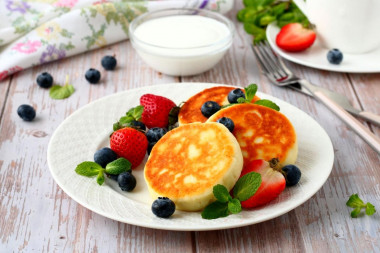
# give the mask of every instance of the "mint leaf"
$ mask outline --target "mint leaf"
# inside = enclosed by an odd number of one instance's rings
[[[228,209],[230,213],[235,214],[240,213],[242,209],[240,201],[237,199],[235,198],[231,200],[228,203]]]
[[[118,122],[114,123],[113,126],[113,130],[116,131],[122,128],[127,127],[131,127],[132,125],[132,121],[138,121],[141,119],[144,108],[143,106],[139,105],[128,110],[128,111],[125,116],[121,117]]]
[[[273,109],[277,111],[280,111],[280,107],[278,105],[271,101],[266,99],[263,99],[256,101],[254,104],[260,105]]]
[[[233,190],[234,196],[241,201],[244,201],[248,199],[256,193],[262,182],[260,174],[255,172],[250,172],[245,175],[238,180]]]
[[[376,211],[375,207],[370,203],[364,204],[363,200],[360,199],[358,195],[359,194],[352,194],[349,199],[346,203],[347,206],[354,208],[354,209],[351,213],[351,217],[353,218],[357,218],[363,208],[365,208],[365,213],[370,216],[371,215],[373,215]]]
[[[374,206],[370,203],[368,202],[366,205],[366,211],[365,211],[367,215],[371,216],[372,215],[376,212],[376,210]]]
[[[102,169],[101,171],[99,171],[97,178],[97,182],[100,186],[101,185],[104,183],[105,179],[104,174]]]
[[[226,203],[222,203],[218,201],[215,201],[210,204],[203,210],[201,214],[202,218],[207,219],[216,219],[221,217],[225,217],[229,215],[228,210],[228,204]]]
[[[226,187],[220,184],[213,186],[213,193],[216,199],[220,202],[225,203],[229,201],[229,197],[230,197],[229,193]]]
[[[250,84],[250,85],[244,88],[245,89],[246,99],[246,100],[249,104],[253,99],[258,89],[258,86],[255,84]]]
[[[125,125],[133,121],[134,119],[132,116],[128,115],[126,116],[124,116],[119,119],[119,124],[124,125]]]
[[[123,158],[119,158],[119,159],[107,164],[105,170],[106,173],[114,175],[118,175],[123,172],[126,172],[131,170],[131,164],[127,159]]]
[[[51,98],[56,99],[64,99],[69,97],[73,94],[75,90],[73,86],[68,83],[68,76],[66,76],[66,81],[64,86],[56,85],[52,86],[50,89],[49,94]]]
[[[237,101],[239,104],[247,102],[246,101],[246,99],[242,97],[241,97],[237,99]]]
[[[75,172],[80,175],[90,177],[97,175],[99,172],[103,170],[103,168],[98,164],[94,162],[88,161],[86,161],[81,163],[76,167]]]
[[[141,118],[144,108],[142,105],[138,105],[140,106],[137,106],[133,108],[132,108],[127,112],[127,116],[131,116],[135,119],[133,120],[139,121]]]

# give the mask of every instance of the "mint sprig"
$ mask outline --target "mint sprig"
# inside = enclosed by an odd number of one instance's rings
[[[76,167],[75,172],[80,175],[88,177],[92,177],[97,176],[96,180],[99,185],[103,184],[105,180],[104,173],[115,175],[117,175],[123,172],[126,172],[131,170],[131,164],[127,159],[123,158],[120,158],[108,164],[107,165],[105,169],[103,168],[97,163],[90,161],[86,161],[81,163]]]
[[[69,77],[67,74],[66,77],[65,86],[55,85],[50,88],[49,94],[51,98],[56,99],[64,99],[69,97],[73,94],[75,90],[73,86],[69,84]]]
[[[202,218],[207,219],[215,219],[228,216],[230,214],[235,214],[240,213],[242,209],[241,202],[248,199],[255,194],[257,190],[261,184],[261,174],[254,172],[250,172],[245,175],[239,179],[235,185],[234,190],[234,194],[235,198],[232,197],[225,186],[218,184],[213,187],[213,194],[217,200],[208,205],[201,213]]]
[[[363,200],[359,198],[358,194],[352,194],[349,199],[346,203],[346,205],[354,209],[351,213],[351,217],[353,218],[357,218],[361,212],[361,211],[364,207],[365,211],[365,214],[370,216],[374,214],[376,211],[375,207],[370,203],[368,201],[365,205]]]
[[[260,105],[273,109],[277,111],[280,111],[280,107],[278,105],[271,101],[266,99],[263,99],[256,101],[254,104]]]
[[[255,84],[251,84],[244,88],[246,97],[244,99],[243,97],[239,98],[238,99],[237,101],[239,104],[244,103],[252,103],[253,100],[257,92],[258,88],[259,87]],[[280,111],[280,107],[278,105],[271,101],[267,99],[262,99],[255,102],[253,103],[256,104],[261,105],[275,110],[278,111]],[[231,104],[229,106],[233,105],[235,104]]]
[[[113,130],[116,131],[122,128],[127,127],[131,127],[132,125],[132,121],[139,121],[141,118],[144,108],[142,105],[140,105],[130,109],[126,114],[126,115],[121,117],[118,122],[114,123],[113,126]]]

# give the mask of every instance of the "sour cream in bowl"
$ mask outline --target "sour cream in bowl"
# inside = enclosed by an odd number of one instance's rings
[[[218,63],[233,43],[234,27],[230,20],[220,14],[205,10],[191,9],[166,9],[157,11],[146,13],[134,19],[130,25],[129,30],[130,39],[133,46],[141,58],[152,68],[162,73],[174,76],[186,76],[199,74],[210,69]]]

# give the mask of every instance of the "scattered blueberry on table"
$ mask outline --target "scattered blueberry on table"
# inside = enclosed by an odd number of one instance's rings
[[[101,74],[98,70],[91,68],[86,71],[85,76],[86,79],[89,83],[94,84],[98,83],[101,77]]]
[[[37,78],[36,81],[39,86],[43,88],[50,88],[53,84],[53,78],[50,73],[46,72],[44,72],[37,76]]]
[[[169,218],[175,211],[175,204],[173,201],[166,197],[158,197],[158,199],[153,202],[152,207],[152,212],[157,216],[161,218]]]
[[[35,109],[32,106],[24,104],[22,105],[20,105],[17,110],[18,115],[25,121],[31,121],[35,118],[36,114],[36,113]]]
[[[105,70],[114,70],[117,64],[117,61],[115,57],[113,56],[104,56],[101,61],[101,65],[103,66]]]
[[[341,63],[343,59],[343,53],[338,49],[333,49],[328,52],[327,57],[328,61],[332,64],[336,64],[337,65]]]

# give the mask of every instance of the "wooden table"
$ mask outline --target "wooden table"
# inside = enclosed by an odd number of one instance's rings
[[[380,252],[380,157],[364,142],[326,108],[311,98],[289,89],[276,87],[270,84],[262,74],[248,44],[241,24],[236,21],[235,14],[242,4],[237,4],[236,9],[228,15],[237,25],[237,33],[233,46],[221,62],[212,70],[200,75],[191,77],[170,77],[156,72],[144,64],[127,41],[53,63],[26,70],[7,79],[0,84],[0,252],[199,252],[356,252]],[[64,193],[54,181],[49,171],[46,156],[48,143],[54,131],[62,121],[79,108],[106,95],[133,88],[172,82],[210,82],[244,86],[250,83],[259,83],[259,90],[284,100],[296,106],[318,121],[331,137],[335,152],[335,161],[331,175],[322,188],[307,202],[286,214],[266,222],[241,228],[204,232],[180,232],[156,230],[121,223],[98,215],[78,204]],[[289,64],[297,74],[320,86],[345,94],[356,107],[380,114],[380,74],[350,74],[321,71],[293,64]],[[44,71],[50,72],[56,80],[63,80],[69,75],[77,91],[69,98],[64,100],[52,100],[46,91],[35,84],[36,75]],[[84,78],[85,71],[90,67],[101,69],[100,62],[102,56],[116,54],[119,69],[110,72],[102,71],[102,82],[97,85],[89,85]],[[374,204],[379,211],[371,217],[351,218],[349,208],[344,204],[353,193]],[[16,115],[17,107],[22,104],[31,104],[36,108],[38,116],[33,122],[24,122]],[[380,128],[366,123],[369,129],[380,136]]]

